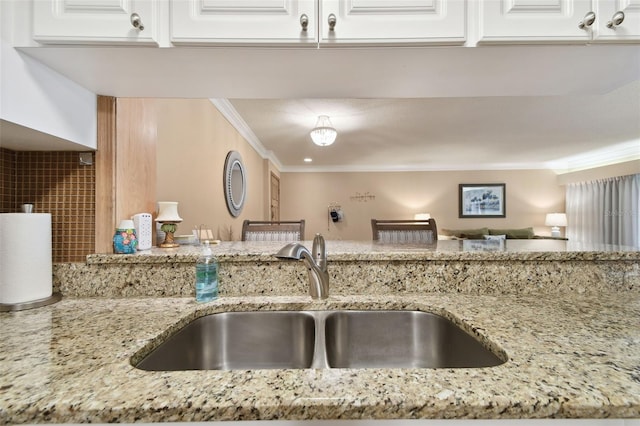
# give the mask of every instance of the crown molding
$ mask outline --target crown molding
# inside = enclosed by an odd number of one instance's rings
[[[227,120],[239,133],[256,151],[263,159],[267,159],[273,163],[279,170],[282,170],[283,166],[279,159],[275,155],[272,151],[266,149],[259,139],[233,106],[227,99],[215,98],[209,98],[210,101]]]
[[[636,160],[640,160],[640,139],[639,139],[596,150],[589,151],[578,155],[567,157],[548,163],[547,168],[554,170],[558,174],[562,174],[611,165]]]
[[[414,165],[410,166],[396,165],[387,166],[373,165],[351,166],[286,166],[281,169],[281,172],[311,173],[322,172],[414,172],[437,171],[464,171],[487,170],[522,170],[549,169],[547,163],[488,163],[479,165],[452,164],[430,165]]]

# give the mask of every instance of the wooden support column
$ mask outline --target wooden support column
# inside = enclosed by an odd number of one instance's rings
[[[97,149],[95,157],[96,165],[96,186],[95,253],[105,253],[112,252],[112,241],[115,219],[115,192],[116,134],[116,99],[112,97],[98,96],[97,105],[98,114],[97,123]]]
[[[112,253],[112,240],[114,229],[122,219],[130,219],[133,214],[144,212],[151,213],[155,219],[156,202],[156,155],[157,125],[156,104],[154,99],[118,98],[98,96],[98,131],[96,159],[96,253]]]

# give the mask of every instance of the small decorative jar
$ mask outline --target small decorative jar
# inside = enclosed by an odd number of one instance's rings
[[[113,239],[113,243],[114,253],[119,254],[132,254],[136,252],[138,242],[134,225],[133,220],[122,220],[115,232]]]

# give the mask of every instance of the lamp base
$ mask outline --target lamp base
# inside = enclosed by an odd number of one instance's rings
[[[560,228],[556,226],[555,226],[551,228],[551,237],[561,237],[560,230]]]
[[[158,245],[158,247],[163,248],[175,248],[181,246],[175,242],[174,237],[174,233],[177,228],[177,222],[162,222],[161,229],[165,234],[165,238],[163,242]]]
[[[167,239],[164,240],[166,241],[157,246],[160,248],[175,248],[180,246],[179,244],[174,242],[174,243],[167,242]]]

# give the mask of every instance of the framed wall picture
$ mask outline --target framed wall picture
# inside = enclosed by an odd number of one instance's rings
[[[506,213],[505,194],[506,189],[505,184],[459,184],[459,218],[506,218]]]

